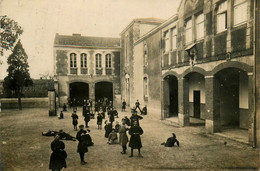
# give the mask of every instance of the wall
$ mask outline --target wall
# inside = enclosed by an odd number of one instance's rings
[[[22,104],[22,108],[47,108],[48,106],[48,97],[44,98],[22,98],[21,100]],[[1,108],[4,109],[18,109],[18,99],[16,98],[2,98],[1,100],[0,98],[1,104]]]

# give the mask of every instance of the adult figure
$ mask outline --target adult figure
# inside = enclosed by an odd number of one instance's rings
[[[135,104],[135,108],[137,109],[138,108],[141,114],[141,112],[142,112],[140,108],[140,103],[138,99],[137,100]]]
[[[143,119],[143,117],[139,115],[138,115],[136,110],[132,110],[132,116],[130,118],[131,122],[131,126],[133,126],[133,125],[136,120],[138,127],[139,125],[139,120]]]
[[[131,147],[131,155],[128,157],[133,157],[133,151],[134,149],[138,149],[138,156],[141,157],[142,157],[141,152],[142,145],[141,140],[140,134],[141,136],[143,133],[143,132],[142,128],[138,125],[137,121],[134,121],[133,126],[129,129],[129,133],[131,136],[129,144],[129,147]]]
[[[74,111],[71,116],[72,118],[72,123],[75,131],[76,129],[77,131],[78,118],[78,114],[77,116],[76,111]]]
[[[53,151],[50,158],[49,169],[53,171],[59,171],[63,168],[65,168],[67,167],[66,162],[67,154],[65,150],[65,144],[61,141],[59,140],[60,138],[59,134],[58,136],[57,134],[51,144],[51,150]]]
[[[126,133],[128,129],[127,128],[125,119],[122,119],[122,124],[120,128],[119,129],[119,143],[120,143],[122,147],[122,151],[121,154],[126,154],[128,139],[127,133]]]
[[[85,163],[84,156],[87,151],[88,153],[88,136],[86,136],[87,132],[88,131],[84,130],[84,125],[80,125],[79,127],[80,129],[77,134],[76,137],[77,140],[79,141],[77,151],[78,152],[80,156],[82,166],[83,165],[88,163],[86,161]]]
[[[126,107],[126,103],[125,100],[123,100],[122,105],[122,112],[125,112]]]

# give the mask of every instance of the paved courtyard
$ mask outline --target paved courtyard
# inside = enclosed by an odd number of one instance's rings
[[[260,169],[260,162],[259,149],[254,149],[247,145],[217,136],[207,134],[203,127],[198,126],[190,127],[183,127],[179,128],[166,124],[150,115],[160,115],[155,113],[148,113],[140,123],[145,133],[141,136],[143,145],[142,152],[144,158],[137,158],[137,151],[134,151],[134,157],[129,159],[130,150],[128,149],[126,155],[120,155],[121,145],[108,145],[107,141],[104,137],[104,129],[98,131],[95,119],[90,121],[90,133],[95,145],[89,148],[89,152],[84,155],[88,164],[83,166],[80,163],[79,155],[76,151],[77,147],[77,142],[73,141],[64,141],[68,157],[66,170],[129,170],[179,170],[183,169],[187,170],[216,169],[220,170],[224,169],[229,170],[256,170]],[[38,109],[23,109],[22,111],[14,110],[3,110],[0,114],[0,129],[1,133],[0,158],[0,170],[9,171],[16,170],[20,171],[29,170],[48,170],[49,158],[51,153],[50,144],[54,137],[46,137],[41,135],[42,131],[55,130],[63,129],[66,132],[74,136],[76,135],[76,131],[74,131],[71,122],[71,110],[64,113],[65,119],[60,120],[55,117],[48,117],[48,109]],[[170,136],[173,131],[180,142],[180,147],[166,148],[159,144],[163,142]],[[130,112],[121,113],[120,111],[119,116],[116,120],[120,121],[122,117],[126,115],[130,117]],[[81,109],[78,112],[79,118],[79,123],[83,125],[83,119]]]

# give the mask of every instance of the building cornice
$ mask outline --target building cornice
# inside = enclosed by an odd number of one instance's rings
[[[85,49],[83,48],[88,49],[121,49],[120,45],[119,47],[110,47],[96,46],[86,46],[72,45],[62,45],[54,44],[54,48],[60,47],[67,48],[80,48]]]

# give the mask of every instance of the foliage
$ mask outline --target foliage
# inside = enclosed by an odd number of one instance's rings
[[[23,32],[22,28],[18,25],[18,23],[13,20],[9,18],[5,15],[6,16],[0,16],[0,56],[3,56],[4,52],[4,50],[11,50],[13,47],[15,43],[18,38]]]
[[[28,57],[24,50],[20,41],[20,39],[14,48],[12,53],[8,58],[7,62],[9,66],[7,70],[8,72],[8,76],[6,76],[4,80],[4,85],[3,83],[5,93],[9,95],[9,97],[16,97],[20,98],[22,94],[22,88],[25,87],[32,85],[33,83],[30,77],[29,70],[29,66],[27,61]]]

